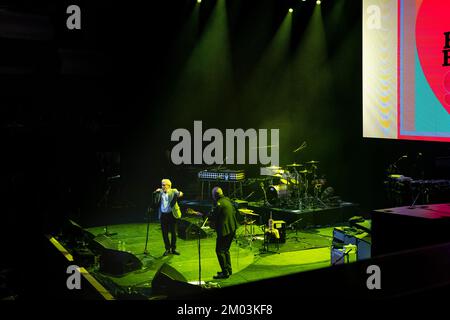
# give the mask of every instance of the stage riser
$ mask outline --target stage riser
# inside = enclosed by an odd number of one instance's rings
[[[377,256],[389,253],[422,247],[441,243],[450,242],[450,205],[426,205],[413,208],[405,207],[377,210],[372,213],[372,253]],[[443,214],[440,217],[432,215]]]
[[[285,221],[288,225],[295,223],[296,228],[300,228],[316,226],[325,226],[348,222],[348,219],[358,214],[358,206],[349,206],[345,207],[311,211],[296,212],[288,211],[274,211],[269,208],[248,206],[255,212],[260,215],[260,223],[263,224],[267,222],[270,217],[271,211],[273,219]]]
[[[271,211],[273,220],[284,220],[288,225],[294,223],[297,228],[311,227],[316,226],[327,226],[342,223],[346,223],[352,217],[356,215],[361,215],[358,206],[355,204],[351,204],[339,207],[333,208],[310,210],[295,210],[262,206],[249,203],[247,208],[253,210],[258,216],[253,217],[259,225],[267,224]],[[202,201],[186,201],[186,202],[179,203],[183,213],[188,208],[201,212],[209,212],[212,204],[210,202]]]

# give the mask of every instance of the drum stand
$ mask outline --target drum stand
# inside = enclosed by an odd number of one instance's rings
[[[252,219],[251,215],[250,218],[249,216],[250,214],[244,213],[246,212],[242,212],[240,213],[244,215],[244,222],[243,220],[244,229],[243,236],[241,232],[240,237],[244,239],[243,242],[246,243],[252,250],[252,243],[254,239],[254,228],[256,220]],[[238,237],[236,237],[236,242],[238,241]],[[251,214],[253,215],[257,216],[257,214]]]
[[[294,166],[293,170],[294,168],[295,175],[295,179],[297,187],[297,194],[296,205],[298,205],[298,210],[303,210],[303,203],[300,188],[300,175]]]
[[[254,233],[253,235],[254,228],[254,224],[255,220],[247,220],[247,216],[246,215],[244,222],[244,239],[246,239],[251,250],[252,246],[253,239]]]
[[[308,189],[309,185],[307,177],[307,172],[305,172],[303,178],[305,186],[305,192],[304,190],[303,200],[305,204],[304,208],[307,209],[309,209],[309,202]],[[300,194],[300,191],[299,192]]]
[[[313,204],[313,208],[321,207],[323,208],[327,208],[327,206],[319,197],[319,189],[320,189],[322,185],[318,184],[314,186],[314,191]]]

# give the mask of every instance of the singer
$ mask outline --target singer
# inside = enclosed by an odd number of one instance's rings
[[[180,253],[176,251],[176,225],[177,219],[181,218],[181,211],[178,204],[177,199],[183,196],[183,192],[171,188],[172,184],[169,179],[162,179],[161,183],[161,187],[154,191],[154,208],[157,213],[158,211],[158,217],[160,221],[163,239],[165,246],[165,251],[163,255],[166,256],[170,254],[180,255]],[[169,242],[169,233],[171,233],[171,238]]]

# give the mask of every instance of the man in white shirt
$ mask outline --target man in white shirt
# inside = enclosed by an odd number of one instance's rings
[[[165,248],[164,256],[171,254],[179,255],[180,253],[176,251],[176,225],[177,219],[181,218],[181,212],[177,202],[178,198],[183,196],[183,192],[171,188],[172,184],[169,179],[162,179],[161,183],[161,187],[154,191],[155,195],[154,200],[155,207],[158,213],[158,217],[161,223],[161,227]],[[171,233],[171,237],[169,241],[169,233]]]

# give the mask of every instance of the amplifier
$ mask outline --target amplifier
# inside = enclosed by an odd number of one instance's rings
[[[333,244],[336,246],[342,246],[351,244],[357,246],[357,251],[356,255],[358,260],[368,259],[371,258],[371,243],[372,243],[370,234],[361,230],[358,230],[354,228],[344,227],[336,227],[333,231]]]
[[[285,221],[279,220],[274,220],[273,223],[273,228],[277,230],[279,237],[279,238],[276,237],[274,233],[273,232],[270,236],[269,234],[268,241],[270,243],[285,243],[286,241],[286,225]]]
[[[342,247],[337,247],[333,246],[331,249],[331,265],[335,265],[354,262],[357,260],[357,246],[350,244],[349,244]]]
[[[198,173],[198,179],[201,181],[213,181],[232,182],[241,181],[245,179],[245,172],[242,170],[203,170]]]

